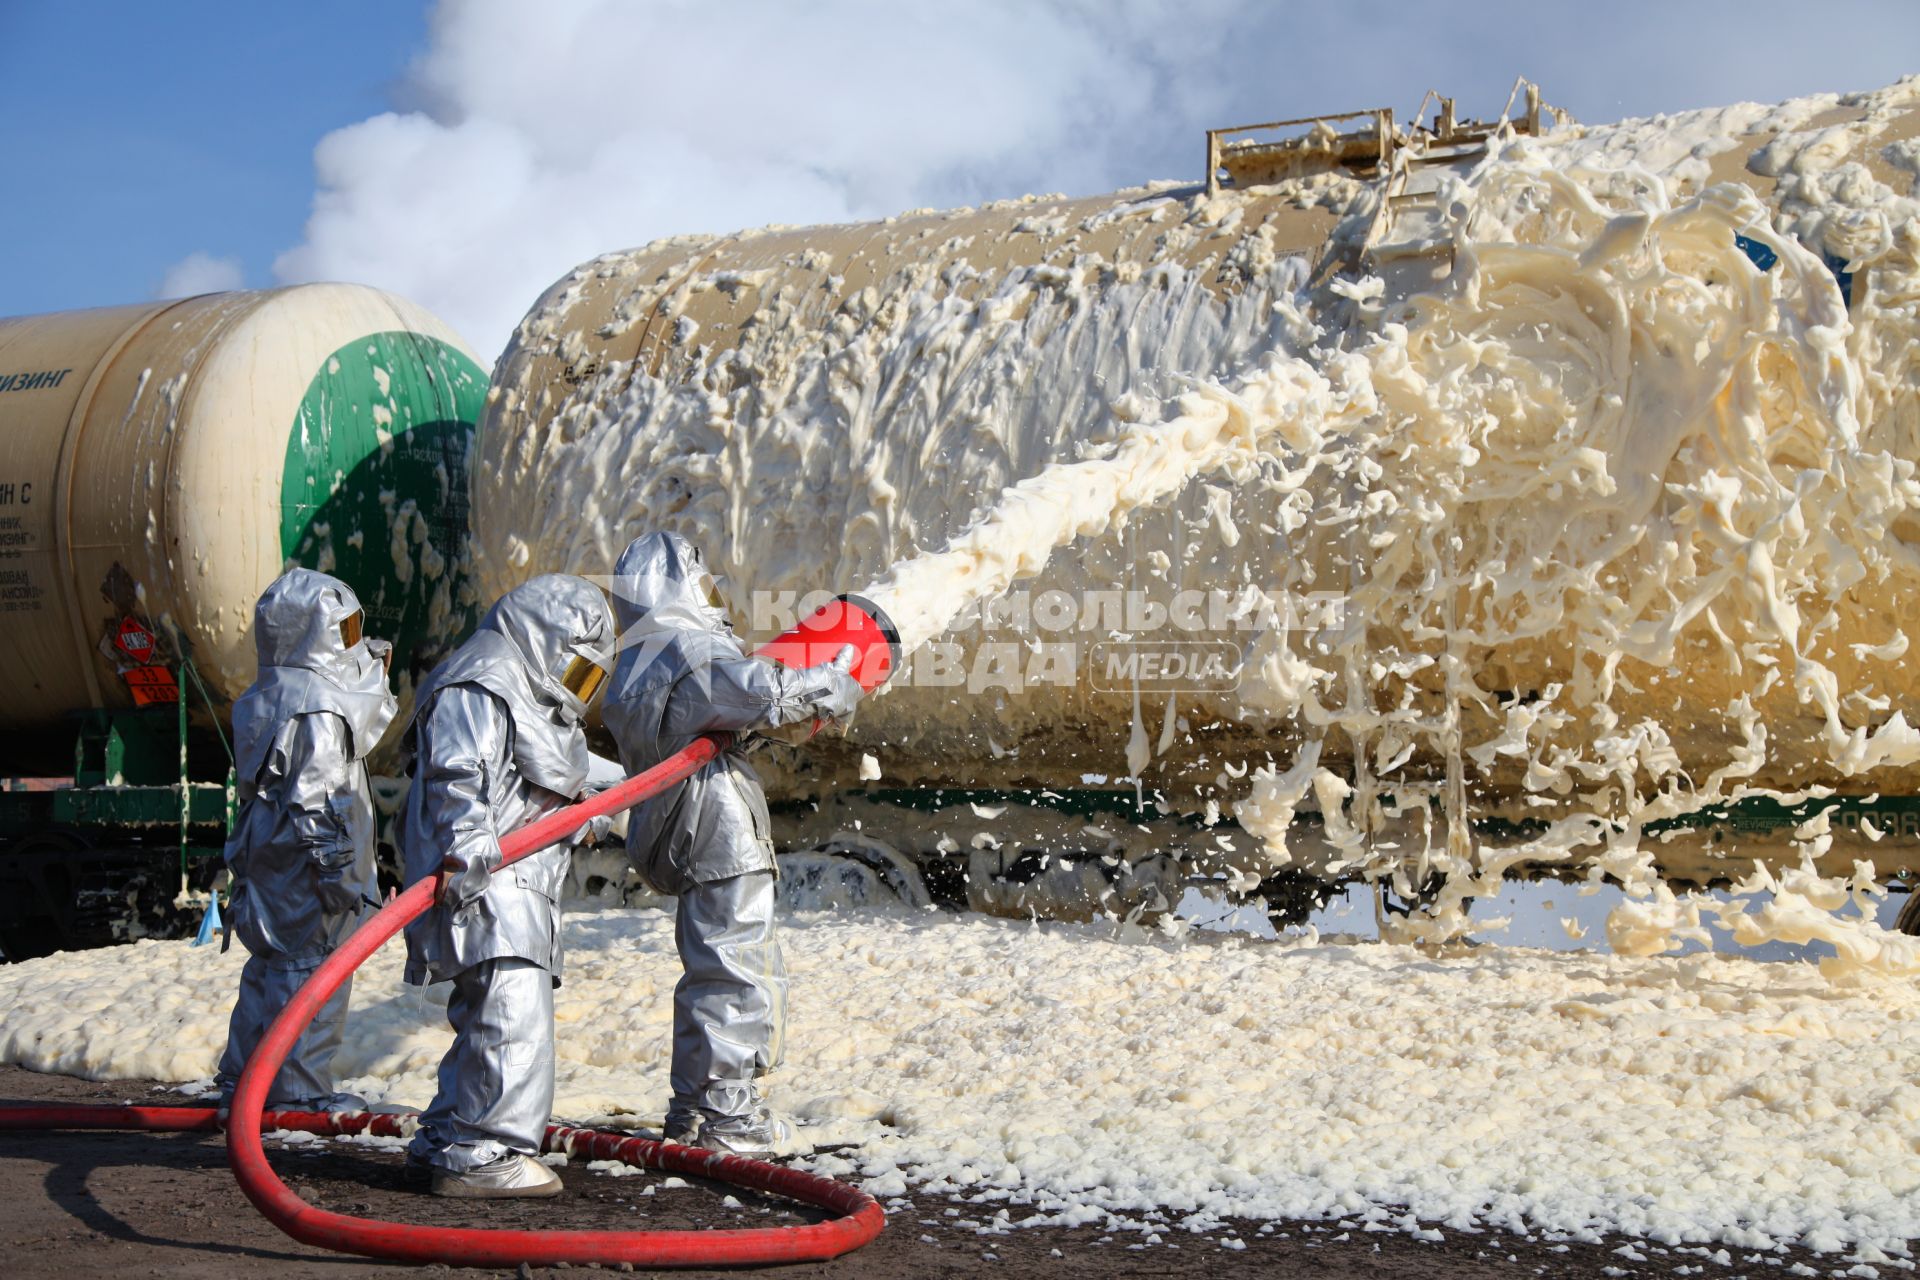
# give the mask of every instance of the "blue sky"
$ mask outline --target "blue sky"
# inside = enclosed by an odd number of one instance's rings
[[[1548,99],[1586,121],[1883,85],[1920,69],[1920,0],[1613,0],[1607,5],[1480,0],[1439,21],[1432,0],[516,0],[340,0],[319,4],[0,0],[0,238],[8,248],[0,315],[132,301],[176,291],[333,278],[372,283],[426,304],[491,356],[538,292],[580,260],[667,234],[862,218],[1038,191],[1097,192],[1156,178],[1197,177],[1205,127],[1383,105],[1410,112],[1429,86],[1459,95],[1464,115],[1496,111],[1518,72],[1540,81]]]
[[[87,4],[0,0],[0,146],[8,173],[0,203],[0,242],[9,246],[9,268],[0,278],[0,315],[137,301],[154,294],[170,265],[197,250],[239,257],[251,284],[270,283],[273,256],[298,240],[314,191],[313,144],[332,129],[386,109],[408,60],[425,42],[424,5],[355,0],[299,5],[190,2]]]

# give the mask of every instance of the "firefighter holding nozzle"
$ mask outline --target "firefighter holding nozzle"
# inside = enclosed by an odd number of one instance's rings
[[[666,1140],[734,1154],[768,1155],[785,1143],[789,1128],[762,1103],[755,1080],[779,1063],[787,984],[774,926],[775,859],[763,786],[736,742],[691,776],[633,809],[628,821],[629,860],[658,891],[677,895],[676,940],[684,971],[675,993],[670,1105],[664,1124]],[[613,595],[621,631],[621,653],[602,713],[628,775],[653,767],[708,732],[742,733],[816,719],[844,720],[864,692],[849,672],[856,651],[848,646],[830,662],[797,669],[746,656],[733,632],[713,578],[695,546],[673,533],[649,533],[632,542],[616,564]]]

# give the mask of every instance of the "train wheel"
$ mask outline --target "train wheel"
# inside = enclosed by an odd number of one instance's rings
[[[49,955],[74,945],[65,923],[72,910],[75,885],[71,867],[65,865],[68,858],[91,848],[91,842],[80,831],[56,827],[22,841],[0,856],[0,865],[11,874],[4,877],[27,889],[35,912],[23,918],[16,917],[0,929],[0,954],[10,963]]]
[[[779,855],[781,903],[791,910],[818,910],[896,902],[922,909],[932,904],[920,872],[906,856],[877,841],[842,834],[815,848]]]
[[[1901,933],[1920,936],[1920,885],[1909,890],[1908,897],[1897,918],[1896,928]]]
[[[1263,901],[1268,920],[1276,932],[1303,925],[1341,891],[1342,884],[1296,868],[1284,868],[1264,878],[1255,890],[1253,896]]]
[[[0,962],[13,963],[53,954],[61,950],[62,934],[57,922],[49,918],[38,917],[7,928],[0,928]]]

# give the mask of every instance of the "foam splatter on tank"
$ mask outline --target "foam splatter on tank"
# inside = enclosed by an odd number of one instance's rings
[[[541,570],[603,571],[634,532],[671,527],[703,545],[755,637],[776,631],[810,591],[865,590],[894,616],[914,653],[908,674],[862,712],[848,749],[880,750],[890,777],[1004,784],[1123,774],[1281,822],[1314,791],[1323,812],[1450,790],[1525,817],[1610,791],[1646,797],[1691,782],[1911,790],[1920,780],[1920,688],[1905,674],[1920,418],[1914,182],[1920,160],[1920,82],[1881,90],[1492,139],[1466,154],[1413,145],[1373,173],[1347,166],[1233,190],[1162,186],[1086,200],[1043,198],[871,224],[683,238],[593,260],[557,283],[528,315],[498,367],[476,467],[476,562],[490,592]],[[1175,689],[1103,661],[1097,647],[1168,639],[1230,645],[1237,681]],[[962,612],[1013,582],[1029,610],[974,627]],[[1061,638],[1079,663],[1063,678],[1043,664]],[[1246,770],[1278,765],[1249,797]]]

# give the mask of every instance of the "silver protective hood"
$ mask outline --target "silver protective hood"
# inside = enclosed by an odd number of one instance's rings
[[[602,721],[618,743],[623,766],[632,774],[661,763],[702,733],[742,734],[836,712],[830,708],[858,697],[858,686],[840,671],[827,667],[796,670],[744,655],[721,609],[710,598],[707,570],[693,547],[675,534],[653,533],[636,539],[618,560],[612,588],[622,629],[620,655],[601,710]],[[628,819],[627,846],[631,862],[654,887],[669,894],[751,872],[775,870],[770,825],[762,787],[738,747],[731,747],[683,781],[636,807]]]
[[[359,600],[345,582],[316,571],[295,567],[270,584],[256,604],[254,632],[259,671],[254,684],[235,701],[232,716],[236,765],[241,779],[256,779],[279,729],[293,716],[322,711],[336,713],[349,727],[352,758],[361,760],[376,747],[396,713],[397,703],[388,686],[384,661],[385,642],[364,637],[350,648],[345,644],[340,624],[362,609]]]
[[[672,532],[650,532],[634,539],[616,562],[612,587],[615,613],[625,647],[641,648],[649,636],[706,632],[733,638],[732,627],[724,611],[709,600],[704,586],[712,577],[699,550],[685,538]]]
[[[500,698],[508,707],[513,723],[513,759],[523,777],[568,799],[578,795],[588,776],[589,754],[581,727],[588,708],[562,682],[571,660],[579,656],[610,670],[615,639],[614,621],[602,591],[582,578],[548,573],[534,578],[502,596],[487,613],[475,634],[433,672],[415,695],[416,723],[438,691],[455,684],[475,684]],[[410,761],[416,736],[410,725],[403,749]]]
[[[646,691],[674,681],[712,661],[743,658],[744,654],[725,612],[708,600],[704,585],[712,579],[699,550],[679,534],[654,531],[634,539],[616,562],[611,590],[622,650],[602,718],[616,714],[614,702],[632,703]]]

